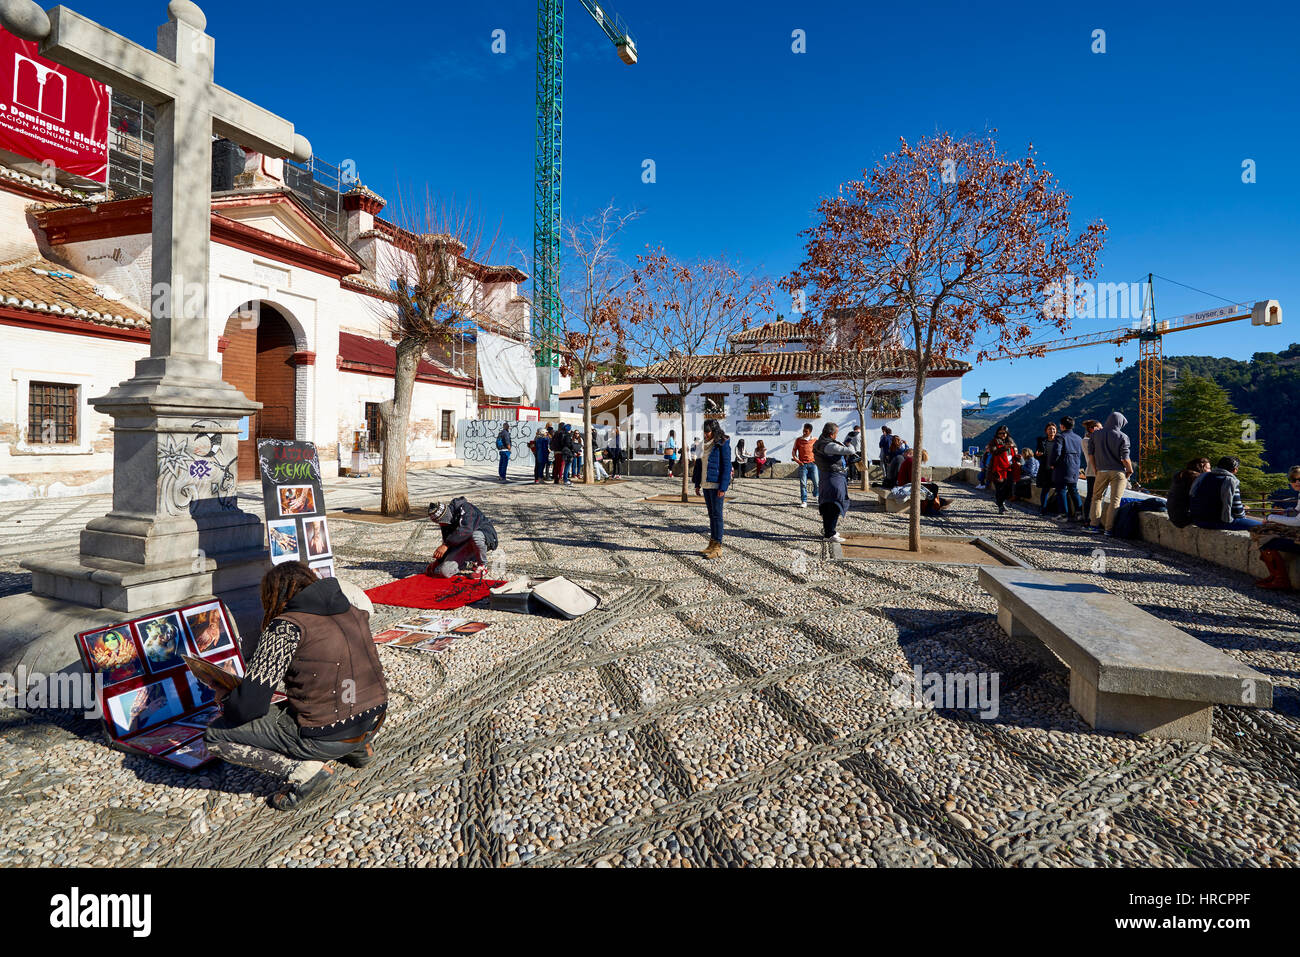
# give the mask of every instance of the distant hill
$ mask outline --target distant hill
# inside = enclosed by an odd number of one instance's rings
[[[1174,356],[1164,358],[1166,404],[1179,375],[1192,374],[1213,379],[1227,391],[1235,407],[1257,424],[1257,434],[1265,447],[1265,459],[1271,471],[1283,472],[1300,461],[1300,429],[1295,426],[1300,407],[1300,342],[1279,353],[1257,353],[1248,361],[1202,356]],[[1078,422],[1091,417],[1103,422],[1112,410],[1119,410],[1129,419],[1127,430],[1136,460],[1138,420],[1138,372],[1135,364],[1109,376],[1072,372],[1053,383],[1032,401],[993,422],[965,444],[985,446],[999,424],[1007,424],[1018,445],[1031,444],[1042,434],[1045,424],[1069,413]]]
[[[986,408],[981,409],[976,400],[963,400],[963,437],[969,439],[987,429],[989,425],[998,421],[1036,398],[1033,394],[1013,394],[991,400]]]

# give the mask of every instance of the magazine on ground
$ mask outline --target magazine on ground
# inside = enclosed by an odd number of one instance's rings
[[[449,616],[420,616],[396,624],[391,628],[373,635],[375,643],[429,653],[445,651],[456,639],[474,635],[489,627],[490,623],[471,621],[467,619]]]
[[[234,623],[223,603],[213,600],[137,618],[118,625],[78,633],[75,638],[82,660],[89,674],[103,676],[99,705],[111,746],[123,751],[148,756],[177,767],[195,769],[215,760],[203,744],[202,733],[217,714],[214,689],[196,674],[196,668],[219,673],[237,684],[245,672]],[[196,666],[187,665],[187,657],[200,663]]]

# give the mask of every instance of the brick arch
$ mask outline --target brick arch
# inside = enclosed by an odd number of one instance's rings
[[[256,443],[259,438],[296,439],[297,406],[298,402],[297,371],[293,358],[299,339],[285,314],[275,306],[263,302],[242,306],[228,319],[221,340],[222,378],[250,398],[263,404],[262,410],[251,417],[247,439],[239,442],[239,480],[251,480],[257,477]]]

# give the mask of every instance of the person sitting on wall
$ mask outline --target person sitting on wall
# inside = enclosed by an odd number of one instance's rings
[[[426,569],[426,575],[442,578],[451,578],[463,572],[473,572],[477,567],[486,565],[489,552],[498,546],[497,534],[490,520],[475,506],[463,497],[456,497],[449,503],[430,503],[429,508],[429,519],[440,526],[443,543],[434,551],[433,560]]]
[[[761,439],[757,441],[753,458],[753,463],[755,467],[755,478],[762,478],[764,469],[767,468],[770,476],[771,472],[770,466],[770,462],[775,460],[769,460],[764,441]]]
[[[746,452],[746,444],[743,438],[737,441],[734,452],[733,470],[736,477],[743,478],[750,459],[749,455]]]

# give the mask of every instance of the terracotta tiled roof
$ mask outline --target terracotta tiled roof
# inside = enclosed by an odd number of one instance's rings
[[[591,387],[591,397],[600,398],[617,393],[630,390],[630,386],[626,384],[614,384],[610,385],[599,385]],[[583,394],[581,388],[575,388],[559,394],[559,399],[581,399]]]
[[[39,257],[0,263],[0,306],[105,326],[136,330],[148,330],[150,323],[148,313],[122,297],[105,284]]]
[[[816,322],[805,320],[798,322],[783,320],[776,320],[730,335],[728,340],[733,343],[746,343],[792,341],[800,341],[816,333],[818,326]]]
[[[705,381],[765,380],[785,378],[832,378],[835,373],[837,352],[796,351],[792,352],[746,352],[731,354],[699,356],[690,361],[699,378]],[[666,363],[656,363],[630,374],[629,379],[642,382],[671,377],[671,367]],[[939,360],[931,370],[931,374],[942,375],[963,374],[971,369],[971,364],[958,360]],[[910,375],[906,354],[899,354],[895,369],[881,371],[882,377],[894,377]]]

